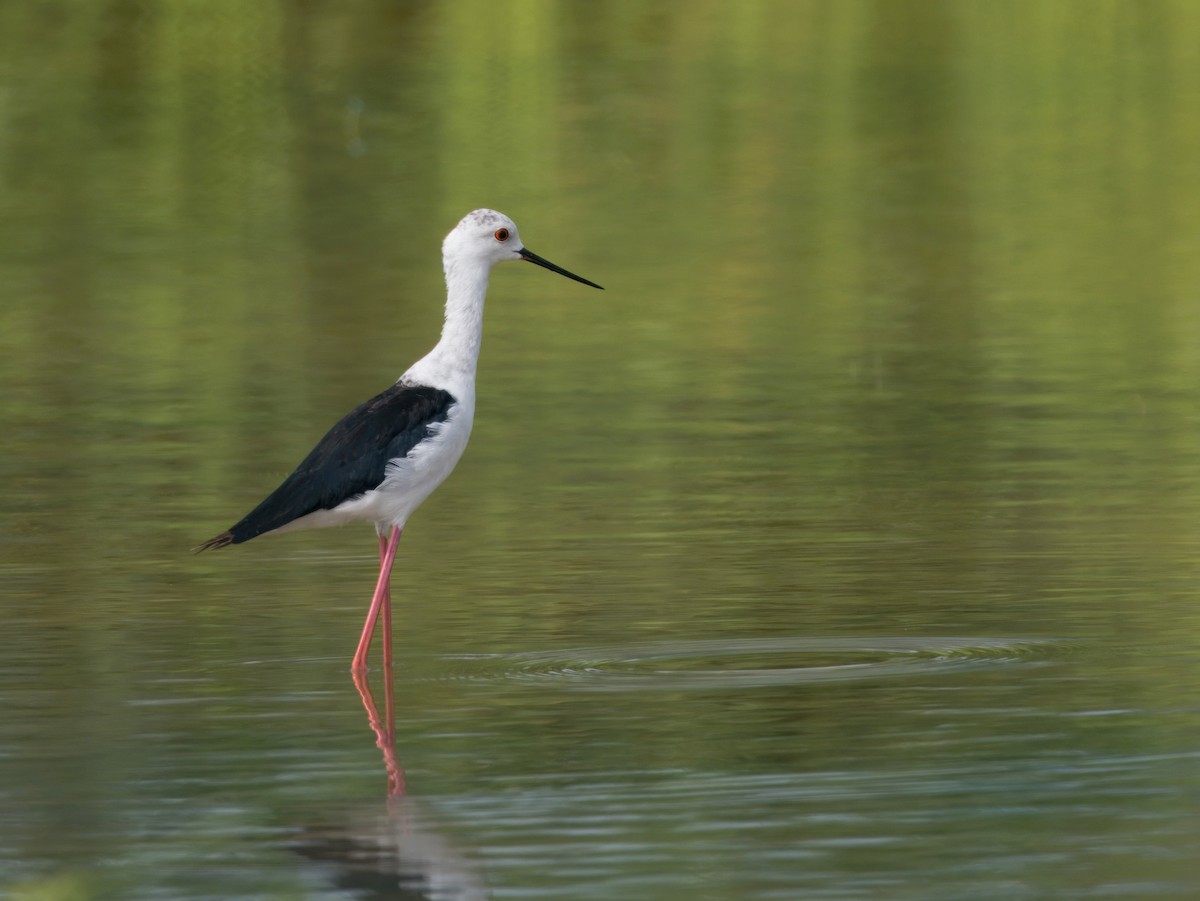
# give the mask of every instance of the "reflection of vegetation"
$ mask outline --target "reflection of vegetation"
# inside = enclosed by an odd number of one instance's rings
[[[0,613],[33,644],[72,648],[79,669],[50,676],[113,698],[130,690],[124,663],[154,647],[259,653],[260,615],[235,601],[250,590],[286,598],[298,625],[273,640],[321,640],[320,653],[344,653],[357,612],[311,639],[366,592],[370,563],[278,566],[278,556],[332,546],[370,558],[367,535],[296,537],[241,557],[188,563],[180,553],[268,490],[326,425],[431,345],[439,320],[438,239],[464,210],[489,203],[517,216],[532,247],[610,288],[600,301],[525,271],[497,273],[483,365],[477,435],[463,466],[405,538],[405,562],[429,588],[408,613],[411,630],[447,647],[570,630],[590,611],[598,629],[655,636],[695,610],[697,631],[791,629],[825,615],[883,632],[936,621],[1004,631],[1015,598],[1028,604],[1021,627],[1051,635],[1123,626],[1164,636],[1197,624],[1182,603],[1200,507],[1193,394],[1200,381],[1200,183],[1200,5],[1157,3],[890,3],[660,4],[452,3],[252,4],[89,2],[50,22],[44,3],[10,3],[0,14],[0,362],[6,554],[20,585],[0,595]],[[78,702],[101,748],[142,721]],[[1195,690],[1150,668],[1129,677],[1132,690],[1186,703]],[[358,102],[364,154],[346,152],[345,114]],[[110,752],[90,765],[125,776],[125,755]],[[221,673],[223,690],[252,692],[249,676]],[[45,603],[85,585],[89,604]],[[48,813],[44,838],[73,812]]]
[[[8,887],[8,896],[14,901],[89,901],[98,895],[83,877],[65,875],[46,879],[22,883]]]

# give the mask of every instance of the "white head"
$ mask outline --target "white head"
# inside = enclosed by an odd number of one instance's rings
[[[446,237],[443,243],[443,257],[448,276],[455,265],[461,263],[481,264],[488,269],[502,261],[523,259],[595,288],[601,287],[550,262],[526,249],[521,241],[516,224],[511,218],[495,210],[477,209],[467,214]]]

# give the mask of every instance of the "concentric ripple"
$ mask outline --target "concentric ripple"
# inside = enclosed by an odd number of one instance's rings
[[[1048,639],[1018,638],[901,637],[851,638],[774,637],[776,638],[665,642],[626,646],[564,649],[554,651],[456,657],[458,678],[488,681],[526,681],[582,690],[654,690],[724,689],[832,682],[959,672],[1046,659],[1059,642]]]

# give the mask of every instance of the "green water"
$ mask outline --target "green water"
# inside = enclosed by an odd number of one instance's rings
[[[11,2],[0,13],[0,891],[18,899],[771,899],[1191,899],[1200,891],[1200,353],[1200,8],[1186,3],[263,3]],[[441,316],[440,238],[466,211],[486,204],[514,216],[530,249],[605,286],[603,295],[530,266],[500,267],[491,280],[474,437],[457,471],[409,524],[396,565],[396,746],[407,794],[387,804],[384,761],[347,670],[374,580],[377,547],[367,526],[273,537],[209,555],[188,552],[254,506],[343,412],[387,385],[435,342]]]

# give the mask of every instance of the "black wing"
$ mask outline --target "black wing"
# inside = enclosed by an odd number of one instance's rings
[[[406,456],[413,448],[431,435],[431,426],[446,420],[456,399],[446,391],[426,386],[409,386],[397,384],[368,400],[350,412],[331,429],[284,482],[236,525],[200,546],[199,551],[244,542],[321,509],[333,509],[343,502],[377,487],[383,481],[388,461]]]

